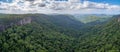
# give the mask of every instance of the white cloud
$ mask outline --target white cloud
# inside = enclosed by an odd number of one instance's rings
[[[0,12],[4,12],[1,10],[5,10],[8,11],[12,13],[16,13],[16,11],[19,13],[27,13],[31,12],[34,13],[32,12],[37,13],[67,13],[71,12],[72,13],[77,13],[75,12],[79,13],[83,13],[87,12],[85,13],[95,12],[99,12],[99,14],[101,10],[101,12],[104,11],[111,11],[115,12],[113,11],[119,12],[120,10],[120,6],[118,5],[110,5],[107,3],[98,3],[87,1],[85,1],[81,2],[80,0],[76,0],[62,1],[47,0],[13,0],[13,2],[12,3],[8,3],[0,2],[1,3],[0,6]]]

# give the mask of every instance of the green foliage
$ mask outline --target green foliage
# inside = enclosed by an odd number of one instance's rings
[[[120,33],[120,27],[119,29],[120,24],[117,20],[117,18],[115,18],[111,20],[105,24],[99,25],[95,25],[89,26],[91,25],[84,24],[78,21],[71,19],[71,17],[67,15],[53,15],[35,14],[25,14],[17,15],[13,14],[15,15],[4,15],[1,17],[0,18],[0,25],[7,26],[13,23],[14,25],[4,28],[6,29],[0,32],[0,51],[3,52],[120,52]],[[32,19],[32,22],[28,24],[22,25],[17,25],[17,22],[27,17],[28,17]]]

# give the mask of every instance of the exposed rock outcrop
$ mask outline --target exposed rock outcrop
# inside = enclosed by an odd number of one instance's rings
[[[0,31],[4,30],[5,28],[5,26],[0,24]]]
[[[25,18],[21,20],[16,24],[18,25],[23,25],[31,23],[32,21],[31,17],[26,17],[28,18]]]
[[[118,22],[120,22],[120,16],[118,19]]]
[[[11,23],[6,25],[4,24],[0,24],[0,31],[2,31],[8,28],[9,28],[14,25],[25,25],[31,23],[32,21],[31,17],[25,17],[27,18],[23,18],[23,19],[16,22],[11,22]]]

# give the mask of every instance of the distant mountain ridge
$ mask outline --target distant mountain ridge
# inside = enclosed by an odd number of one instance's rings
[[[43,23],[49,23],[50,22],[56,25],[61,27],[61,26],[65,28],[74,28],[72,29],[76,28],[74,29],[79,29],[85,25],[84,23],[88,24],[97,25],[95,24],[100,24],[101,22],[105,23],[103,22],[108,20],[107,19],[111,18],[111,15],[102,15],[104,14],[98,15],[93,14],[91,15],[86,15],[88,14],[84,15],[77,15],[79,14],[75,15],[71,15],[65,14],[66,15],[60,14],[55,14],[57,15],[52,14],[48,15],[42,14],[20,14],[22,15],[12,14],[14,15],[10,14],[6,15],[8,14],[0,14],[2,17],[1,16],[1,20],[0,24],[1,23],[3,22],[3,24],[5,24],[5,22],[2,21],[3,19],[5,21],[4,18],[5,17],[6,18],[7,16],[8,20],[8,22],[6,21],[7,24],[8,23],[7,25],[10,26],[16,23],[16,25],[23,25],[28,23],[32,23],[32,21],[35,21],[39,19],[35,19],[36,17],[40,17],[39,20],[44,20],[48,21],[49,22],[44,22],[40,21]],[[0,28],[1,27],[3,30],[5,28],[2,28],[4,25],[1,24]],[[10,20],[9,21],[10,18],[14,18]],[[21,15],[22,17],[23,18],[20,17]],[[36,16],[33,16],[34,15]]]
[[[76,17],[75,18],[75,19],[84,23],[87,23],[96,21],[103,22],[112,17],[112,15],[99,14],[86,14],[84,15],[76,14],[72,16]]]

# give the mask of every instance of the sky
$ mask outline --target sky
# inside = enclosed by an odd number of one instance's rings
[[[31,13],[42,13],[49,14],[53,13],[68,14],[120,14],[120,0],[0,0],[0,13],[12,13],[16,14]]]

